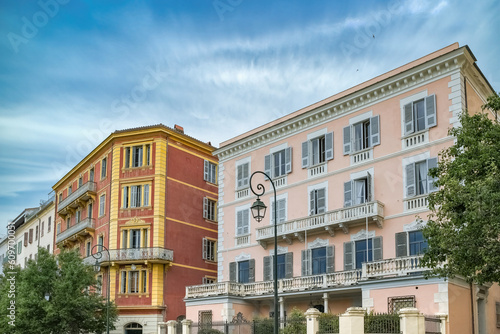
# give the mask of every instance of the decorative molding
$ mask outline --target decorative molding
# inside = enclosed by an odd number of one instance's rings
[[[366,240],[364,239],[370,238],[374,238],[375,236],[375,231],[369,231],[368,234],[364,228],[357,233],[353,235],[351,235],[351,241]]]
[[[251,259],[251,256],[252,255],[248,254],[242,252],[241,254],[235,257],[235,261],[237,262],[249,260]]]
[[[306,248],[311,249],[320,247],[324,247],[329,245],[329,240],[327,239],[322,239],[318,238],[312,242],[308,243],[308,247]]]
[[[427,223],[427,221],[419,220],[414,220],[414,221],[410,223],[403,226],[403,231],[407,232],[421,230]]]
[[[131,225],[146,225],[147,223],[143,220],[139,218],[137,217],[138,216],[134,217],[125,223],[124,225],[128,226]]]
[[[278,254],[284,254],[288,253],[288,247],[283,247],[278,245]],[[274,249],[271,249],[269,252],[270,257],[271,256],[274,255]]]

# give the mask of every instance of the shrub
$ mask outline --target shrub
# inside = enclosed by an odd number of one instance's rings
[[[198,334],[223,334],[225,333],[221,331],[216,329],[210,328],[203,328],[205,329],[200,329],[198,330]]]
[[[302,334],[306,333],[307,327],[306,322],[306,318],[302,311],[298,310],[299,309],[294,308],[291,313],[287,320],[285,329],[280,330],[280,334]]]
[[[253,322],[254,326],[254,334],[268,334],[273,333],[274,323],[274,319],[268,318],[254,318]]]
[[[337,315],[322,313],[319,317],[319,333],[339,333],[339,316]]]
[[[365,333],[400,333],[400,318],[398,314],[376,314],[371,312],[365,314],[364,325]]]

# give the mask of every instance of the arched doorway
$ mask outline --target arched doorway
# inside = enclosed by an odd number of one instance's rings
[[[137,323],[129,323],[124,327],[125,329],[125,334],[142,334],[143,332],[142,327],[143,326]]]

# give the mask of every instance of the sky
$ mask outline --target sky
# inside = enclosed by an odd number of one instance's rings
[[[171,127],[175,124],[183,126],[186,134],[218,147],[219,143],[335,94],[453,43],[468,45],[478,60],[478,66],[496,91],[500,91],[500,38],[499,1],[429,0],[354,1],[310,0],[263,1],[259,0],[198,0],[114,1],[66,0],[13,1],[2,0],[0,7],[0,235],[5,235],[7,223],[15,218],[26,208],[35,207],[48,198],[54,184],[114,130],[161,123]]]

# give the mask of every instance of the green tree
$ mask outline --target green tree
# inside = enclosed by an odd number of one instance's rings
[[[9,288],[9,275],[7,271],[0,281],[0,305],[5,305],[14,299],[16,307],[14,323],[9,324],[5,306],[0,309],[0,332],[4,333],[71,334],[94,332],[104,332],[106,328],[106,310],[107,304],[105,298],[96,292],[99,285],[92,267],[84,264],[77,251],[62,252],[57,258],[44,249],[40,247],[37,261],[29,261],[25,269],[19,270],[15,280],[16,292],[14,298],[5,293]],[[110,324],[111,330],[117,318],[117,309],[111,302],[109,306]]]
[[[306,323],[306,318],[302,311],[296,308],[294,308],[291,313],[287,320],[286,327],[280,330],[280,334],[301,334],[306,333],[307,326]]]
[[[449,134],[456,137],[456,144],[440,152],[439,166],[428,173],[433,177],[438,177],[439,191],[429,194],[429,207],[432,213],[423,232],[428,241],[429,247],[422,261],[428,266],[434,268],[431,273],[443,277],[463,276],[469,283],[500,282],[500,124],[489,119],[487,113],[470,115],[466,111],[460,115],[461,127],[450,129]],[[496,93],[483,108],[500,108],[500,101]]]

